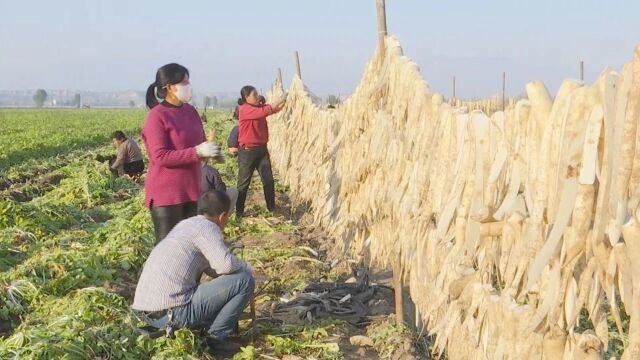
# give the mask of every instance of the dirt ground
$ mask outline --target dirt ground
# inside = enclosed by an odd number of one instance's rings
[[[288,197],[283,193],[277,193],[277,208],[270,217],[259,216],[260,208],[265,206],[262,192],[254,190],[248,193],[246,217],[242,221],[249,224],[257,222],[268,223],[275,229],[282,223],[292,223],[293,230],[281,231],[277,230],[267,234],[250,235],[239,237],[236,241],[245,245],[244,253],[249,253],[253,251],[287,249],[305,249],[309,261],[299,260],[299,256],[283,259],[276,258],[271,261],[255,266],[258,277],[284,279],[295,279],[301,272],[306,273],[306,282],[323,281],[345,282],[354,275],[344,267],[330,268],[331,261],[327,257],[333,247],[333,240],[322,231],[311,224],[308,210],[302,206],[292,211]],[[372,279],[383,286],[376,287],[375,295],[367,304],[369,314],[361,326],[344,326],[334,333],[329,334],[326,341],[337,342],[343,359],[420,359],[427,358],[426,354],[420,355],[410,331],[399,334],[390,334],[387,343],[377,344],[377,347],[352,345],[349,338],[356,335],[366,335],[382,324],[393,323],[394,305],[394,293],[391,286],[391,273],[387,271],[380,271],[369,275]],[[295,297],[295,293],[287,294],[282,287],[267,287],[256,297],[257,327],[274,325],[274,321],[269,314],[282,297]],[[268,347],[260,333],[244,340],[247,345]],[[379,354],[376,348],[386,348],[386,354]],[[261,291],[259,283],[256,291]]]

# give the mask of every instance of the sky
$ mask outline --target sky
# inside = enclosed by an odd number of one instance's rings
[[[0,90],[19,90],[39,88],[96,91],[145,90],[154,79],[157,68],[169,62],[179,62],[189,68],[194,92],[237,91],[249,83],[265,91],[275,79],[277,68],[282,68],[285,84],[289,84],[294,70],[293,51],[299,50],[303,80],[312,91],[320,95],[333,94],[347,95],[354,90],[361,78],[364,67],[377,46],[377,36],[375,0],[344,0],[198,1],[96,0],[20,1],[0,0]],[[617,69],[632,58],[634,46],[640,43],[640,0],[449,0],[387,0],[387,20],[389,33],[398,36],[405,54],[417,62],[432,91],[450,96],[454,74],[458,97],[471,98],[491,96],[500,90],[502,72],[507,72],[507,95],[522,94],[527,82],[541,79],[554,94],[563,78],[579,78],[579,61],[585,61],[585,80],[591,83],[606,66]]]

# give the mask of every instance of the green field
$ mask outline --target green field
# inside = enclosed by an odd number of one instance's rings
[[[0,138],[0,165],[6,189],[0,199],[0,253],[0,317],[4,339],[0,341],[0,358],[40,359],[45,358],[144,358],[154,354],[177,355],[191,353],[195,345],[190,333],[162,342],[152,342],[147,338],[139,338],[133,330],[137,321],[129,309],[128,300],[103,286],[134,281],[153,243],[150,219],[142,204],[142,189],[140,185],[125,179],[112,179],[105,164],[94,161],[95,155],[115,152],[109,140],[111,131],[120,129],[130,134],[138,134],[144,119],[144,112],[137,110],[82,110],[1,110],[0,115],[5,130]]]
[[[145,111],[141,110],[83,109],[62,109],[48,110],[13,109],[9,110],[0,110],[0,122],[3,131],[0,137],[0,170],[26,162],[32,162],[60,155],[65,155],[74,150],[85,149],[91,149],[102,144],[108,144],[109,138],[112,131],[119,129],[129,134],[138,135],[144,121]]]
[[[134,287],[145,260],[154,245],[152,225],[148,211],[143,206],[143,186],[125,178],[112,179],[106,164],[94,160],[96,155],[115,153],[108,136],[116,128],[137,137],[145,115],[142,110],[109,110],[79,109],[74,110],[0,110],[3,130],[0,140],[0,359],[138,359],[211,358],[205,352],[202,339],[194,332],[184,329],[178,331],[175,338],[162,337],[155,340],[137,334],[134,329],[143,324],[130,309]],[[339,359],[344,357],[331,346],[324,346],[324,338],[330,338],[332,331],[345,331],[346,324],[333,321],[311,327],[268,322],[258,324],[255,340],[235,359],[253,359],[264,353],[273,356],[291,354],[322,359]],[[260,239],[254,247],[246,249],[244,256],[263,274],[278,276],[290,257],[305,255],[305,251],[278,243],[277,236],[270,240],[269,234],[297,237],[299,225],[267,213],[255,206],[248,209],[248,219],[240,224],[233,219],[225,230],[227,237]],[[309,279],[336,279],[321,264],[301,270],[292,267],[294,275],[274,282],[259,301],[265,304],[304,286]],[[233,123],[227,111],[209,112],[207,128],[215,128],[220,143],[224,143]],[[217,166],[228,184],[235,184],[236,160],[228,157],[225,163]],[[259,182],[254,182],[252,189],[260,191]]]

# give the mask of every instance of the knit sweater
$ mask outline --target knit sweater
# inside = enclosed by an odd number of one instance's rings
[[[187,103],[178,107],[163,103],[152,108],[148,114],[141,133],[149,158],[149,169],[145,183],[145,207],[157,207],[174,205],[197,201],[200,192],[201,170],[200,162],[195,150],[195,146],[205,141],[205,134],[196,109]]]
[[[268,127],[266,117],[274,113],[274,111],[271,105],[260,105],[256,106],[248,104],[244,104],[238,107],[239,123],[239,134],[238,138],[240,146],[247,147],[252,147],[266,145],[269,138]]]

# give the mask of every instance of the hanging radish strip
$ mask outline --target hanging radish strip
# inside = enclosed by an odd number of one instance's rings
[[[606,69],[592,85],[572,80],[564,81],[553,99],[540,81],[527,84],[525,99],[509,99],[503,112],[500,98],[468,101],[457,99],[446,102],[442,95],[432,93],[415,64],[403,54],[396,38],[387,36],[385,56],[373,55],[354,93],[334,109],[323,110],[311,101],[311,95],[298,76],[292,80],[285,109],[270,120],[272,162],[282,182],[289,186],[294,204],[310,203],[314,220],[336,239],[334,255],[400,268],[428,332],[435,335],[434,351],[454,359],[530,359],[551,358],[582,359],[600,358],[611,342],[609,331],[630,332],[625,359],[640,357],[640,274],[635,263],[640,261],[640,137],[640,48],[620,74]],[[581,315],[586,313],[595,330],[579,332],[585,320]],[[277,82],[268,96],[278,98],[285,92]],[[627,330],[620,301],[631,316]],[[607,317],[615,322],[615,328],[608,329]]]

